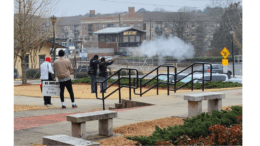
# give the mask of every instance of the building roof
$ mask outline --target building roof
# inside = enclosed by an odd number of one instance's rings
[[[65,26],[70,25],[81,25],[81,18],[85,17],[83,16],[71,16],[67,17],[58,17],[57,20],[59,23],[59,25],[67,25]]]
[[[141,30],[131,27],[110,27],[108,28],[107,28],[100,30],[96,32],[93,33],[96,34],[117,34],[125,31],[130,29],[134,29],[142,32],[147,32],[142,30]]]

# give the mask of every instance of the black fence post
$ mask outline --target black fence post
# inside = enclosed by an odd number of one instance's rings
[[[158,67],[157,70],[157,96],[159,93],[158,86],[159,88],[158,81],[159,83],[158,77],[159,79],[158,72]]]
[[[192,66],[191,70],[192,69],[191,71],[192,75],[191,73],[192,76],[191,83],[191,91],[193,91],[193,64]]]
[[[102,85],[101,88],[102,86],[101,92],[102,90],[102,94],[103,106],[103,110],[105,110],[105,104],[104,100],[105,102],[104,97],[103,85],[103,81],[101,84]],[[97,88],[96,91],[97,93]]]
[[[176,93],[176,86],[177,82],[176,84],[177,78],[177,68],[175,67],[174,81],[174,93]]]
[[[167,66],[167,95],[169,95],[169,66]]]
[[[204,63],[202,64],[203,66],[203,71],[202,84],[202,91],[204,91]]]
[[[131,74],[130,70],[132,69],[128,69],[129,71],[129,100],[131,100]]]
[[[119,94],[119,103],[121,103],[121,89],[120,84],[121,86],[120,79],[120,70],[118,73],[118,80]]]

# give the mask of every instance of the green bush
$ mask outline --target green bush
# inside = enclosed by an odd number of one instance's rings
[[[74,73],[74,78],[87,78],[88,76],[87,72],[78,72]]]
[[[91,83],[90,77],[84,77],[86,78],[77,79],[72,81],[72,83]]]
[[[227,82],[219,81],[211,81],[209,82],[205,82],[204,84],[204,88],[210,89],[211,88],[221,88],[238,87],[242,87],[242,84],[240,83]],[[156,79],[151,81],[144,86],[142,87],[150,87],[156,84],[157,82],[157,80]],[[120,80],[121,85],[129,85],[129,83],[128,78],[124,78]],[[85,82],[87,81],[83,79],[84,80],[80,79],[74,80],[74,83],[90,83],[90,81],[89,77],[87,77],[89,82]],[[202,89],[202,83],[194,83],[193,85],[193,89]],[[186,83],[180,82],[179,81],[176,85],[176,89],[177,88],[185,84]],[[182,88],[191,89],[191,83],[190,83],[185,86]],[[159,84],[159,87],[163,88],[167,88],[167,84]],[[116,79],[111,79],[111,77],[108,81],[109,83],[113,83],[114,82],[118,80]],[[150,79],[143,79],[142,81],[142,85],[146,83]],[[131,78],[131,83],[133,86],[133,78]],[[174,89],[174,85],[170,85],[171,90],[173,87]],[[159,82],[167,82],[165,81],[159,80]],[[139,80],[138,82],[140,82]],[[136,81],[137,83],[137,80]]]
[[[211,114],[206,113],[202,113],[198,115],[195,117],[188,119],[186,119],[183,125],[168,126],[168,128],[164,128],[162,129],[157,126],[156,125],[155,130],[152,135],[148,137],[144,136],[138,137],[137,136],[131,137],[125,137],[130,140],[134,140],[139,142],[143,145],[155,145],[156,142],[165,140],[166,141],[172,140],[173,144],[177,144],[174,142],[178,139],[177,138],[183,135],[187,135],[192,138],[198,137],[202,135],[202,136],[206,136],[211,133],[208,130],[209,127],[213,125],[219,124],[223,126],[227,126],[234,125],[238,124],[237,116],[242,116],[242,107],[236,106],[231,107],[232,111],[229,112],[224,110],[220,111],[213,110]]]
[[[26,75],[27,79],[34,79],[32,78],[36,79],[39,79],[40,77],[40,73],[39,69],[29,69],[26,71]]]

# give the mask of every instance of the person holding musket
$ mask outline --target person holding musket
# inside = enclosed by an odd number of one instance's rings
[[[97,85],[96,83],[97,79],[97,71],[98,67],[97,67],[99,63],[99,59],[98,61],[99,56],[98,55],[94,55],[94,56],[90,61],[90,70],[88,72],[89,76],[90,74],[91,84],[91,93],[96,93],[97,88],[96,84]]]
[[[116,60],[114,59],[110,60],[112,61],[105,61],[105,58],[103,57],[102,56],[101,61],[99,65],[99,77],[100,81],[103,81],[107,79],[107,66],[111,65]],[[100,83],[100,93],[104,93],[102,92],[106,93],[106,90],[105,90],[107,87],[107,81],[103,83],[103,87],[102,88],[102,83]]]

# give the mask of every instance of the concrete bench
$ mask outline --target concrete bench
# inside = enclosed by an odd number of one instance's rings
[[[208,113],[212,113],[212,110],[216,110],[220,111],[222,108],[222,99],[225,98],[225,94],[216,92],[209,92],[207,93],[202,93],[194,94],[184,95],[184,100],[188,100],[188,116],[191,117],[195,116],[201,113],[202,113],[202,100],[208,100]]]
[[[56,145],[60,145],[65,146],[63,145],[70,146],[100,146],[100,144],[99,143],[86,140],[78,138],[72,137],[65,135],[55,135],[51,136],[43,136],[43,144],[48,146],[53,145],[58,146]]]
[[[84,113],[72,115],[67,116],[67,121],[71,121],[72,129],[72,136],[75,137],[83,137],[83,136],[86,132],[86,127],[85,122],[89,121],[98,120],[99,120],[99,135],[110,136],[114,135],[113,134],[113,118],[117,117],[117,112],[113,111],[105,110],[104,111],[100,111],[88,113]]]

